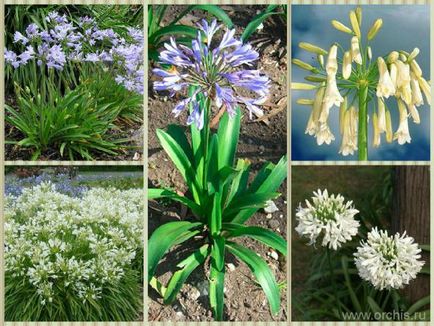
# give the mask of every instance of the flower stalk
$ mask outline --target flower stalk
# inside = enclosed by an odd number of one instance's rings
[[[368,117],[367,108],[368,100],[367,102],[368,96],[368,85],[367,81],[363,80],[360,83],[358,95],[359,105],[359,115],[358,138],[358,159],[361,161],[366,161],[368,158]]]

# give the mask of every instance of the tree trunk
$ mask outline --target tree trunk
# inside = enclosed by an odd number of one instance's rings
[[[405,230],[409,236],[413,237],[418,244],[430,244],[430,172],[428,166],[400,166],[395,168],[392,216],[392,231],[403,233]],[[430,291],[430,282],[429,275],[425,275],[419,274],[416,279],[412,281],[402,291],[405,297],[412,303],[425,296],[429,295]],[[425,266],[429,266],[429,253],[424,252],[422,257],[425,262]]]

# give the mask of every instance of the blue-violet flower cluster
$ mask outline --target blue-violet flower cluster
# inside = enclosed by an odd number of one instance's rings
[[[28,25],[24,33],[16,31],[14,35],[14,43],[23,45],[23,51],[19,54],[5,48],[5,62],[16,68],[26,65],[31,60],[36,60],[38,66],[44,66],[61,71],[68,62],[88,62],[95,63],[100,62],[113,69],[116,82],[123,85],[128,90],[143,94],[144,74],[143,63],[144,37],[141,29],[129,28],[127,38],[122,37],[112,29],[99,29],[94,19],[86,16],[79,19],[77,24],[69,20],[65,15],[61,15],[57,12],[50,12],[46,18],[47,28],[43,29],[35,23]]]
[[[164,45],[165,49],[160,54],[159,60],[161,65],[172,65],[168,70],[157,68],[152,71],[162,79],[154,83],[154,90],[159,91],[169,91],[171,97],[178,93],[185,94],[188,87],[193,86],[195,90],[191,96],[185,98],[176,104],[173,110],[174,115],[177,116],[191,105],[193,109],[190,114],[187,121],[188,126],[193,123],[201,130],[204,125],[205,108],[201,107],[198,101],[198,93],[210,98],[217,109],[225,109],[231,117],[236,113],[236,107],[240,104],[245,106],[249,110],[250,118],[254,115],[260,117],[263,113],[259,106],[264,103],[269,93],[270,82],[268,77],[252,67],[259,55],[251,46],[234,37],[235,29],[225,31],[219,43],[214,37],[222,27],[215,20],[209,23],[203,19],[198,25],[199,29],[196,39],[192,40],[190,48],[181,44],[177,44],[173,38]],[[256,94],[256,97],[245,97],[238,92],[241,88]]]

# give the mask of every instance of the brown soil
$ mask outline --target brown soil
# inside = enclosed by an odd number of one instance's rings
[[[253,35],[250,40],[258,50],[260,54],[258,65],[272,80],[271,96],[267,102],[266,113],[277,114],[269,118],[268,125],[263,122],[251,122],[247,115],[243,116],[237,158],[248,158],[252,163],[252,174],[256,173],[265,161],[277,162],[286,152],[286,133],[287,129],[286,110],[286,72],[287,66],[285,50],[286,44],[286,26],[279,25],[279,20],[267,20],[264,25],[264,29]],[[283,284],[281,310],[277,316],[272,316],[269,310],[268,303],[260,286],[256,284],[249,268],[229,254],[226,255],[226,264],[231,263],[236,267],[232,271],[227,268],[225,283],[225,320],[236,321],[287,321],[286,272],[286,258],[281,256],[277,261],[269,256],[270,249],[250,239],[241,238],[239,242],[247,247],[255,250],[271,267],[279,284]],[[183,192],[187,190],[182,179],[169,159],[160,146],[155,132],[157,128],[164,128],[171,123],[185,125],[186,116],[174,118],[171,111],[176,101],[156,93],[152,90],[152,83],[155,79],[150,72],[148,114],[149,127],[148,131],[149,187],[168,186]],[[158,293],[149,287],[148,316],[149,321],[211,321],[212,317],[207,295],[202,295],[196,300],[197,288],[203,293],[206,288],[208,271],[206,266],[196,270],[187,281],[173,305],[164,306]],[[283,195],[274,202],[280,210],[267,217],[262,209],[250,219],[248,224],[261,226],[273,230],[285,238],[287,234],[286,207],[286,183],[279,190]],[[150,235],[155,228],[168,221],[182,218],[185,213],[178,204],[163,205],[152,201],[149,206],[148,226]],[[156,274],[162,283],[166,284],[179,261],[195,248],[196,241],[192,240],[177,247],[166,256],[160,264]],[[223,6],[235,24],[238,34],[263,6]],[[204,16],[199,12],[194,12],[181,22],[191,24]],[[166,17],[170,19],[183,10],[184,6],[171,6]]]

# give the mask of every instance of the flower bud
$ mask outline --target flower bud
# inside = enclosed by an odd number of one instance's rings
[[[423,77],[419,77],[418,79],[419,85],[421,89],[424,94],[428,104],[431,105],[431,89],[429,84]]]
[[[415,59],[417,55],[418,55],[420,51],[419,48],[414,48],[414,49],[410,54],[407,59],[408,62],[410,62]]]
[[[315,53],[319,55],[326,55],[327,53],[327,51],[319,47],[309,43],[305,42],[300,42],[299,45],[300,48],[305,50],[309,52]]]
[[[412,60],[410,63],[410,67],[412,72],[414,73],[416,77],[421,77],[422,75],[422,71],[420,67],[416,61],[417,60]]]
[[[326,68],[327,74],[330,75],[335,75],[337,71],[338,67],[337,60],[337,47],[338,46],[334,45],[330,48],[329,53],[327,59]]]
[[[399,53],[397,51],[392,51],[388,56],[387,58],[387,62],[390,64],[395,62],[399,57]]]
[[[310,71],[315,71],[315,68],[309,64],[302,61],[298,59],[294,59],[293,58],[292,63],[303,69]]]
[[[314,104],[314,100],[312,99],[308,99],[300,98],[302,99],[297,99],[296,103],[301,105],[305,105],[312,106]]]
[[[393,135],[392,124],[391,115],[389,110],[386,110],[386,116],[385,114],[386,122],[386,140],[389,144],[390,143],[393,141]]]
[[[378,124],[379,132],[382,133],[386,131],[386,115],[385,104],[382,98],[378,97]]]
[[[381,140],[379,126],[378,121],[378,117],[376,111],[373,115],[373,124],[374,130],[373,143],[373,147],[379,147]]]
[[[372,40],[377,34],[381,28],[383,23],[383,20],[381,19],[377,19],[372,26],[369,31],[367,37],[368,40]]]
[[[362,57],[360,51],[358,38],[354,36],[351,40],[351,51],[352,61],[354,61],[358,64],[360,65],[364,62],[362,62]]]
[[[342,74],[344,79],[348,79],[350,77],[352,70],[352,62],[351,55],[349,51],[347,51],[344,53],[342,69]]]
[[[291,85],[291,89],[296,90],[312,90],[317,88],[317,86],[315,85],[304,83],[292,82]]]
[[[359,23],[357,19],[356,13],[354,11],[350,11],[350,16],[349,14],[351,24],[354,32],[358,39],[359,38],[361,37],[361,33]]]
[[[312,82],[324,82],[326,81],[326,77],[321,76],[317,76],[312,75],[304,77],[305,80]]]
[[[318,55],[317,58],[317,60],[321,67],[324,68],[324,56],[322,55]]]
[[[361,27],[362,24],[362,8],[359,6],[358,6],[355,11],[358,22]]]
[[[332,20],[331,22],[333,27],[342,32],[350,34],[354,34],[353,33],[351,29],[340,22],[336,20]]]
[[[369,60],[373,59],[372,58],[372,50],[370,46],[368,46],[367,49],[367,55]]]
[[[339,114],[340,128],[340,134],[342,135],[344,131],[345,121],[345,114],[347,110],[347,101],[348,103],[347,97],[344,97],[344,101],[341,103],[340,108]]]

